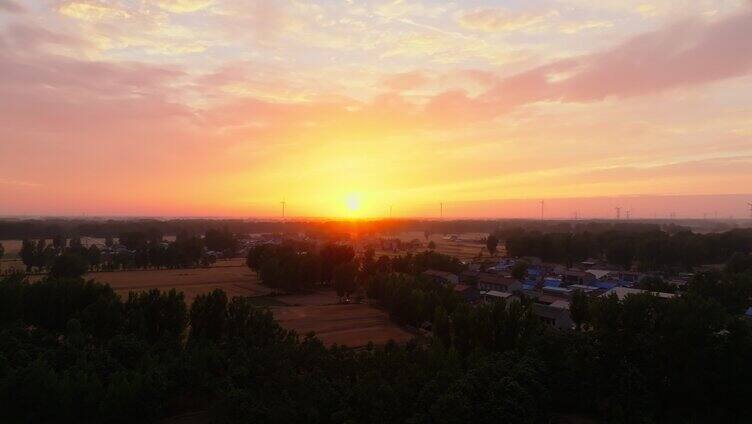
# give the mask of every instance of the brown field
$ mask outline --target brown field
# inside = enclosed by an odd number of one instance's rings
[[[456,257],[461,260],[466,261],[475,258],[480,254],[484,257],[489,257],[485,244],[478,241],[487,234],[460,234],[461,239],[456,241],[445,240],[441,234],[432,234],[427,241],[422,233],[412,232],[398,234],[397,237],[405,241],[409,241],[417,238],[424,246],[417,251],[422,251],[427,249],[427,244],[432,240],[436,245],[436,252]],[[406,252],[376,251],[377,255],[397,256],[405,254]],[[501,254],[504,249],[503,245],[499,245],[498,249]]]
[[[140,271],[92,273],[86,276],[101,282],[110,284],[117,293],[126,298],[128,291],[146,291],[156,288],[163,290],[175,289],[184,293],[186,302],[190,305],[196,296],[207,293],[215,289],[223,289],[228,297],[241,296],[258,296],[268,294],[270,290],[260,284],[255,273],[243,265],[231,265],[225,264],[206,268],[167,270],[152,270]]]
[[[364,304],[339,304],[336,294],[331,290],[271,297],[261,297],[270,293],[270,289],[260,284],[255,273],[246,267],[242,259],[222,261],[209,268],[166,270],[140,270],[90,273],[84,277],[108,284],[124,299],[130,291],[165,290],[175,289],[184,293],[187,305],[197,296],[218,288],[224,290],[229,297],[240,296],[250,296],[258,298],[260,306],[269,306],[275,317],[282,326],[304,335],[313,331],[325,345],[341,344],[356,347],[366,345],[369,341],[379,345],[393,339],[401,343],[414,337],[390,321],[386,313]],[[31,276],[30,280],[39,280],[42,276]]]
[[[8,260],[4,259],[0,263],[0,272],[11,271],[9,270],[25,271],[25,266],[21,260],[12,259]]]
[[[404,342],[412,339],[413,335],[405,331],[390,321],[386,313],[364,304],[338,304],[336,305],[318,305],[279,307],[272,308],[275,318],[283,327],[294,330],[302,335],[312,332],[327,346],[337,344],[355,347],[363,346],[371,342],[375,344],[382,344],[392,340],[399,342]]]
[[[215,289],[223,289],[229,297],[240,296],[259,296],[268,294],[270,290],[259,283],[255,273],[246,267],[242,258],[225,261],[219,261],[214,266],[207,268],[118,271],[114,272],[96,272],[87,274],[85,278],[108,284],[122,297],[126,298],[129,291],[146,291],[157,288],[164,291],[174,289],[184,293],[187,304],[191,304],[196,295],[207,293]],[[39,280],[42,276],[32,276],[30,280]]]

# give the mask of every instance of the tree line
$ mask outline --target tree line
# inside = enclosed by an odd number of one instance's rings
[[[415,322],[431,314],[396,305],[419,290],[434,299],[433,336],[422,342],[353,349],[336,346],[327,348],[311,335],[303,337],[279,327],[268,310],[255,308],[251,298],[229,298],[219,290],[197,297],[189,308],[180,293],[151,291],[119,298],[109,286],[81,279],[49,278],[31,284],[20,275],[0,279],[0,408],[4,422],[148,422],[191,410],[208,410],[213,422],[410,423],[508,422],[513,423],[550,423],[562,416],[616,423],[657,422],[747,422],[752,413],[748,400],[752,393],[752,331],[720,288],[728,286],[749,297],[752,268],[733,263],[724,271],[698,275],[683,296],[668,300],[648,295],[628,296],[622,303],[614,297],[573,299],[572,310],[578,329],[561,331],[540,324],[525,303],[490,303],[473,307],[405,274],[384,273],[365,290],[402,313],[394,318]]]
[[[80,238],[65,239],[62,235],[55,235],[49,245],[46,239],[33,240],[29,239],[23,240],[19,255],[28,272],[52,272],[56,269],[63,268],[61,276],[79,276],[90,270],[110,271],[114,270],[140,268],[180,268],[198,266],[208,266],[216,260],[216,256],[208,255],[206,251],[219,252],[226,257],[234,257],[238,249],[238,239],[227,229],[209,229],[202,238],[184,233],[179,234],[174,241],[166,242],[162,234],[156,229],[144,231],[125,232],[118,235],[118,243],[125,249],[114,249],[116,243],[112,237],[106,237],[104,250],[93,244],[87,247],[83,245]]]
[[[181,293],[153,291],[130,295],[124,302],[106,285],[78,279],[47,279],[30,284],[19,275],[0,280],[0,403],[4,422],[147,422],[193,410],[208,410],[216,422],[308,422],[312,423],[451,422],[477,417],[508,418],[510,422],[536,422],[547,413],[536,382],[541,370],[539,362],[511,353],[486,357],[470,363],[438,345],[434,347],[412,343],[355,350],[336,346],[327,349],[313,336],[301,337],[280,327],[267,310],[254,307],[250,298],[227,298],[221,290],[197,297],[188,309]],[[516,406],[510,409],[493,403],[500,396]],[[484,387],[479,397],[466,390],[469,386]]]
[[[752,249],[752,229],[740,229],[719,233],[699,234],[688,231],[669,232],[664,230],[648,229],[637,231],[612,230],[594,233],[589,231],[573,232],[543,232],[520,229],[496,235],[504,241],[508,255],[516,257],[534,256],[548,262],[555,262],[569,265],[591,258],[603,259],[627,269],[634,266],[642,270],[669,270],[673,269],[688,270],[699,265],[725,263],[735,253],[749,254]]]
[[[247,258],[247,266],[258,273],[263,285],[289,292],[312,289],[321,286],[335,287],[340,297],[350,296],[365,284],[366,280],[373,275],[394,272],[416,275],[428,269],[433,269],[459,273],[466,267],[456,258],[431,251],[392,257],[385,255],[376,258],[373,248],[366,249],[359,257],[350,244],[328,242],[319,247],[314,243],[287,240],[280,244],[260,244],[250,248]]]

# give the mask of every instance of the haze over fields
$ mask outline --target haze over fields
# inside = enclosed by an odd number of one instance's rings
[[[446,202],[449,217],[539,216],[538,200],[548,199],[548,216],[612,216],[614,207],[635,203],[635,216],[747,216],[748,187],[752,187],[752,2],[748,0],[564,1],[370,1],[68,0],[34,1],[2,0],[0,4],[0,191],[3,215],[279,216],[281,200],[288,201],[288,214],[303,217],[386,217],[392,204],[394,216],[438,216],[439,202]],[[685,196],[693,206],[670,204],[672,196]]]

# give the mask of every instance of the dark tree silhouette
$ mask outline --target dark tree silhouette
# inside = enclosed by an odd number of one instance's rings
[[[497,236],[493,234],[491,234],[487,237],[486,242],[486,246],[488,251],[491,255],[495,255],[497,251],[498,243],[499,245],[499,240]]]
[[[89,264],[84,257],[75,253],[67,252],[55,258],[49,273],[49,276],[53,278],[81,278],[89,269]]]

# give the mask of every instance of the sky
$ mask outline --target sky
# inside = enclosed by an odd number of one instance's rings
[[[0,0],[0,215],[205,216],[278,217],[284,200],[288,217],[327,217],[440,216],[443,202],[444,217],[488,217],[539,216],[541,199],[546,217],[611,217],[616,206],[632,210],[633,217],[721,215],[748,216],[752,179],[752,0],[510,0],[420,1],[292,0]]]

